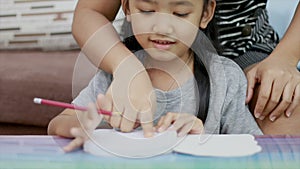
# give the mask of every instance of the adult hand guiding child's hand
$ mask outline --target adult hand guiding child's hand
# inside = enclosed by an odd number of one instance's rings
[[[129,132],[133,130],[137,123],[140,123],[143,129],[145,137],[151,137],[154,131],[153,128],[153,115],[156,109],[156,97],[149,77],[143,65],[139,64],[136,66],[130,62],[135,62],[135,56],[127,56],[113,74],[114,78],[105,96],[101,96],[101,93],[98,97],[98,103],[102,103],[101,108],[107,110],[115,112],[119,112],[120,115],[116,115],[109,117],[107,116],[105,117],[112,127],[117,128],[124,132]]]

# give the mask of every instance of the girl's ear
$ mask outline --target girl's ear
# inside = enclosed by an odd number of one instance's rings
[[[128,0],[121,0],[122,9],[126,16],[126,19],[129,23],[131,20],[129,7],[129,3]]]
[[[216,1],[214,0],[209,0],[208,4],[207,5],[206,9],[203,9],[203,11],[201,21],[199,25],[200,28],[205,29],[210,21],[211,21],[214,15],[215,10],[216,6]]]

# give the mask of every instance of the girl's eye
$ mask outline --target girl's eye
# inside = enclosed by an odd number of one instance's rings
[[[190,14],[188,13],[175,13],[177,12],[173,13],[175,16],[182,17],[186,17]]]
[[[155,12],[154,10],[140,10],[141,13],[146,14],[151,14]]]

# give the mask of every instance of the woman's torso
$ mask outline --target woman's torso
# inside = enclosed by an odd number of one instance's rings
[[[267,53],[271,53],[273,49],[274,49],[278,42],[278,37],[276,33],[270,25],[269,25],[267,12],[266,7],[267,0],[217,0],[217,9],[215,13],[216,18],[219,31],[219,38],[221,46],[223,49],[222,55],[233,59],[243,54],[248,51],[255,51]]]

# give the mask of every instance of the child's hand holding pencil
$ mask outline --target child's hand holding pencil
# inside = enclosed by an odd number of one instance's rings
[[[69,152],[83,145],[85,141],[89,139],[90,138],[92,133],[100,123],[103,119],[103,115],[107,115],[110,116],[114,114],[114,113],[108,111],[97,109],[96,105],[92,103],[89,104],[88,107],[84,107],[76,106],[72,104],[66,103],[50,100],[35,98],[33,103],[60,107],[78,110],[80,111],[76,111],[76,114],[81,127],[75,127],[71,128],[70,133],[74,138],[68,145],[63,148],[65,152]]]
[[[89,139],[90,138],[92,133],[103,119],[103,115],[102,114],[98,114],[95,104],[89,104],[86,112],[79,111],[77,113],[76,111],[78,119],[81,124],[81,127],[75,127],[71,128],[70,132],[74,137],[74,138],[68,145],[63,148],[65,152],[69,152],[83,145],[85,141]]]

